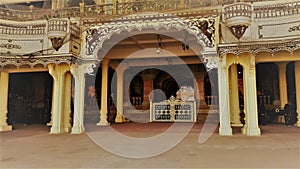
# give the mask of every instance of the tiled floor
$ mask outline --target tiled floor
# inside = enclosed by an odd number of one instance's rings
[[[240,128],[233,128],[234,135],[230,137],[219,136],[216,130],[209,139],[209,140],[202,144],[198,140],[203,124],[195,124],[186,137],[172,149],[155,156],[147,158],[136,159],[125,157],[121,157],[104,150],[101,146],[95,144],[89,136],[92,133],[103,137],[112,135],[107,127],[100,127],[90,124],[86,126],[88,132],[80,135],[62,134],[54,135],[49,133],[49,127],[40,125],[14,125],[14,131],[1,133],[1,161],[0,168],[105,168],[300,168],[300,128],[295,126],[273,125],[261,126],[262,136],[258,137],[248,137],[239,133]],[[151,123],[145,124],[129,123],[117,124],[110,125],[117,131],[132,138],[142,138],[157,136],[167,130],[173,124],[169,123]],[[123,139],[110,142],[117,146],[125,141]],[[150,151],[158,147],[144,145]],[[138,142],[136,142],[137,148],[130,151],[138,151]],[[184,132],[179,129],[178,133]]]

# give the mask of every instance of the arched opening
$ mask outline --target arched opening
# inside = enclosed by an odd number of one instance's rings
[[[22,124],[26,125],[33,124],[47,124],[50,120],[51,116],[52,94],[53,80],[51,76],[50,76],[48,72],[35,72],[33,73],[10,73],[9,77],[9,81],[8,116],[8,124],[15,126],[15,125]]]
[[[137,109],[141,104],[142,106],[143,101],[144,91],[144,84],[143,79],[140,75],[136,75],[132,80],[130,83],[129,91],[130,95],[130,100],[131,104],[135,106]]]

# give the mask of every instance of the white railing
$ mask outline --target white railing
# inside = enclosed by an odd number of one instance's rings
[[[176,98],[172,96],[169,100],[166,100],[162,102],[156,103],[154,103],[150,102],[150,122],[196,122],[197,113],[196,106],[196,102],[194,101],[185,101],[174,99]]]

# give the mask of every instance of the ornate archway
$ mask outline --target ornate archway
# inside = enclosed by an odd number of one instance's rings
[[[205,63],[207,69],[210,70],[217,67],[218,59],[218,55],[215,48],[215,33],[216,27],[215,27],[217,20],[216,18],[206,18],[190,20],[188,19],[183,19],[173,16],[169,14],[153,13],[142,13],[138,15],[132,15],[124,17],[119,20],[112,21],[93,28],[91,28],[86,31],[87,35],[86,42],[86,57],[92,59],[99,60],[101,61],[109,50],[120,41],[131,36],[140,34],[151,33],[157,33],[171,37],[181,42],[185,45],[189,45],[189,46],[201,59],[203,63]],[[170,30],[173,30],[180,31],[186,31],[185,37],[183,37],[180,39],[173,34]],[[186,40],[190,36],[196,38],[196,44],[189,44]],[[111,40],[115,34],[119,40],[115,42],[111,42],[107,45],[105,45],[105,42]]]

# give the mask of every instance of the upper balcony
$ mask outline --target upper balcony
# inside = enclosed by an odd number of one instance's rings
[[[2,7],[0,7],[0,19],[9,20],[22,21],[47,19],[60,17],[61,18],[96,18],[111,19],[122,16],[142,12],[156,12],[175,13],[175,12],[188,13],[194,11],[216,15],[222,12],[221,5],[231,5],[237,2],[242,2],[251,4],[254,3],[258,3],[251,10],[255,17],[259,18],[299,14],[300,12],[299,4],[300,2],[295,0],[286,2],[281,0],[265,1],[267,0],[213,0],[209,1],[205,0],[141,0],[131,1],[124,0],[120,1],[112,0],[113,3],[88,5],[81,3],[75,6],[60,8],[54,10],[37,8],[31,6],[26,10],[18,10]],[[235,10],[226,10],[227,14],[230,18],[230,12],[235,12]],[[207,8],[202,10],[196,10],[200,8]],[[260,3],[261,1],[267,3]]]

